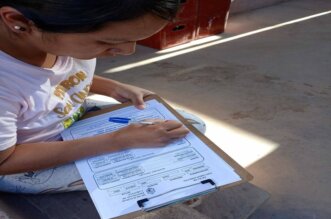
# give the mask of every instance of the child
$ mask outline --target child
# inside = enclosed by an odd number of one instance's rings
[[[172,141],[183,137],[189,132],[181,123],[174,121],[159,121],[154,125],[130,125],[116,132],[73,141],[61,141],[60,133],[67,128],[85,112],[84,103],[89,92],[110,96],[121,102],[131,101],[139,110],[144,108],[143,98],[151,93],[150,91],[93,75],[96,63],[95,58],[107,56],[128,55],[134,53],[136,41],[150,36],[158,31],[174,18],[179,6],[179,0],[73,0],[0,0],[0,191],[20,193],[40,193],[72,191],[86,189],[72,161],[88,157],[130,148],[163,146]]]

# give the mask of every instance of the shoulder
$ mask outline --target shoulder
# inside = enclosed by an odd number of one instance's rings
[[[31,67],[32,66],[28,64],[14,58],[1,51],[0,52],[0,74],[1,78],[15,78],[19,76],[21,77],[23,76],[24,77],[23,73],[28,72]]]
[[[90,71],[93,71],[94,72],[96,65],[96,59],[85,60],[77,59],[73,59],[77,64]]]
[[[6,55],[0,51],[0,105],[2,108],[7,107],[13,107],[15,104],[15,108],[19,107],[24,101],[24,91],[26,90],[27,84],[32,83],[29,81],[29,77],[25,70],[23,62],[16,61],[12,58]]]

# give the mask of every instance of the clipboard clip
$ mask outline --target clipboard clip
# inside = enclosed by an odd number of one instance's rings
[[[198,183],[192,184],[187,186],[174,189],[162,194],[160,194],[156,196],[151,197],[142,199],[137,201],[137,204],[143,211],[148,212],[167,206],[186,201],[198,196],[204,195],[212,192],[218,189],[215,183],[212,179],[207,179]],[[163,203],[156,204],[155,206],[148,206],[145,204],[149,202],[153,199],[155,199],[169,193],[179,191],[183,189],[187,189],[191,187],[196,186],[207,185],[205,184],[210,184],[211,187],[207,188],[204,188],[204,190],[198,192],[187,196],[184,196],[180,198],[170,201]]]

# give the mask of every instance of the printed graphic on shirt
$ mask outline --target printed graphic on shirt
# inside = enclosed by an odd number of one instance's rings
[[[63,125],[65,129],[69,128],[73,123],[77,121],[84,115],[85,111],[84,107],[82,105],[78,110],[78,111],[73,114],[73,116],[68,119],[64,121],[63,120]]]
[[[56,107],[53,111],[57,114],[58,118],[64,118],[70,115],[73,115],[62,123],[64,128],[68,128],[84,114],[85,110],[82,106],[77,109],[77,106],[83,104],[89,92],[91,84],[86,85],[82,84],[87,78],[87,74],[83,71],[80,71],[70,76],[65,80],[59,83],[56,87],[53,93],[57,98],[64,102],[64,105]],[[74,90],[80,88],[78,87],[82,87],[81,90]],[[77,112],[73,112],[74,109]]]

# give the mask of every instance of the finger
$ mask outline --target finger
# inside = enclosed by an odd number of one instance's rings
[[[171,120],[166,120],[166,121],[162,123],[162,126],[168,131],[169,131],[180,128],[181,127],[183,127],[183,124],[177,121]]]
[[[125,98],[119,98],[115,100],[119,101],[121,103],[126,103],[131,101]]]
[[[129,99],[117,94],[114,94],[112,97],[116,100],[122,103],[129,101]]]
[[[156,94],[153,92],[148,90],[144,90],[143,95],[144,98],[148,96]]]
[[[174,129],[168,132],[169,137],[175,139],[182,138],[186,136],[189,132],[189,130],[185,127],[183,126],[182,128]]]
[[[145,107],[144,101],[143,98],[143,94],[141,93],[137,94],[135,94],[131,99],[131,100],[136,108],[140,109],[144,109]]]

